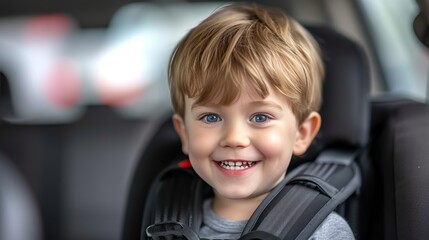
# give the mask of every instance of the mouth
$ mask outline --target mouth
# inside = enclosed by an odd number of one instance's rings
[[[240,170],[244,170],[253,167],[256,163],[257,165],[257,161],[240,161],[235,160],[233,161],[227,160],[225,161],[221,161],[215,162],[222,168],[228,170],[236,171]]]

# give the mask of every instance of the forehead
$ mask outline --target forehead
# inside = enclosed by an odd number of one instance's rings
[[[187,109],[192,109],[199,106],[228,106],[237,103],[251,103],[255,106],[267,104],[272,105],[284,106],[289,107],[289,103],[286,97],[277,90],[267,84],[267,94],[263,95],[256,89],[248,84],[239,89],[232,101],[228,102],[222,100],[231,96],[224,96],[228,93],[222,93],[218,94],[211,98],[205,98],[201,102],[201,96],[193,97],[185,96],[185,103]]]

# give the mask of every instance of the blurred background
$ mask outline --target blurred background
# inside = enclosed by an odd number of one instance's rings
[[[26,219],[34,226],[34,239],[58,239],[107,240],[120,238],[128,187],[134,166],[158,117],[170,109],[167,81],[167,67],[170,55],[175,45],[185,33],[217,8],[228,2],[96,0],[88,1],[16,0],[0,2],[0,156],[4,169],[11,168],[23,191],[27,202]],[[272,0],[259,3],[281,8],[305,24],[329,26],[361,44],[370,60],[372,96],[395,93],[426,102],[429,59],[427,51],[415,36],[412,26],[418,11],[416,0]],[[11,204],[16,208],[0,209],[11,214],[0,220],[15,228],[23,227],[16,224],[23,205]],[[21,198],[12,198],[11,202],[17,201]]]

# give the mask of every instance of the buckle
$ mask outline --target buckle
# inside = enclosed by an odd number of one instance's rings
[[[171,236],[182,237],[189,240],[200,240],[198,234],[186,225],[180,222],[161,222],[163,223],[159,223],[151,225],[146,228],[146,233],[148,237],[156,238],[161,237]]]

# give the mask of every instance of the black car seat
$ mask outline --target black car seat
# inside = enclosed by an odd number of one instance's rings
[[[369,74],[365,56],[361,48],[352,41],[331,29],[320,27],[308,27],[321,46],[326,69],[326,76],[323,89],[323,104],[321,109],[322,125],[320,132],[306,154],[300,157],[294,157],[290,169],[302,163],[314,160],[319,153],[327,149],[346,150],[360,150],[360,154],[354,160],[358,162],[362,169],[362,188],[358,196],[348,202],[341,214],[345,216],[358,238],[365,239],[369,228],[369,222],[364,219],[370,218],[371,211],[363,212],[359,211],[359,206],[370,207],[373,194],[369,184],[372,180],[371,167],[366,156],[366,147],[368,142],[370,110],[369,103]],[[129,193],[127,200],[122,236],[122,240],[139,239],[141,228],[144,207],[149,188],[158,173],[174,160],[185,157],[181,151],[180,141],[174,130],[171,120],[172,113],[168,112],[159,119],[155,119],[152,124],[152,132],[148,138],[147,145],[143,147],[141,156],[137,163],[130,184]]]
[[[0,153],[0,240],[26,240],[28,239],[41,240],[43,236],[41,213],[36,199],[27,181],[19,169],[15,165],[11,158],[5,152],[3,148]],[[12,98],[9,83],[4,74],[0,72],[0,124],[5,125],[2,118],[13,116],[13,109]],[[2,134],[7,137],[8,132],[2,131]]]
[[[21,174],[4,155],[0,154],[0,239],[5,240],[25,240],[29,239],[40,240],[42,239],[42,225],[40,213],[35,199]]]
[[[372,100],[372,121],[371,134],[370,157],[374,163],[377,178],[375,182],[379,183],[376,200],[376,215],[374,221],[375,226],[373,239],[387,239],[391,240],[404,239],[429,239],[428,217],[429,209],[429,163],[428,159],[429,153],[429,109],[427,104],[403,97],[397,96],[378,96]]]

